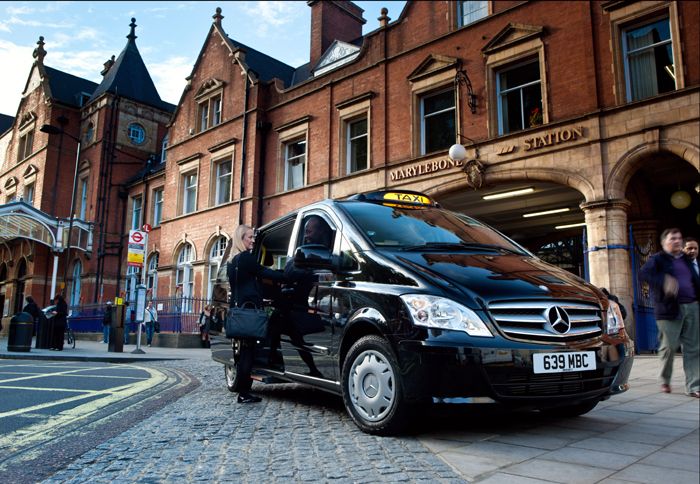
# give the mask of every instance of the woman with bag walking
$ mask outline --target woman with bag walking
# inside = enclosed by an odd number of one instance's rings
[[[200,314],[199,321],[199,328],[200,334],[201,344],[203,348],[210,348],[210,344],[209,335],[212,327],[213,315],[212,307],[210,304],[206,304]]]
[[[261,309],[263,305],[263,294],[260,280],[264,278],[274,281],[283,282],[284,278],[283,274],[260,265],[251,252],[254,245],[254,232],[252,228],[246,225],[241,225],[236,228],[232,241],[233,245],[231,253],[233,257],[227,267],[227,273],[231,290],[230,307],[240,306],[249,302]],[[241,382],[237,403],[251,403],[260,402],[261,398],[250,394],[252,383],[250,376],[252,368],[256,343],[254,339],[241,339],[239,358],[237,365],[237,372]]]

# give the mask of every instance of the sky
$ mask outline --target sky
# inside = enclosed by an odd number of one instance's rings
[[[177,103],[210,27],[217,6],[222,8],[223,28],[231,38],[295,67],[308,62],[310,35],[310,10],[305,1],[89,1],[45,1],[16,2],[0,1],[0,113],[15,116],[33,61],[32,53],[40,36],[44,37],[46,55],[44,65],[99,83],[104,62],[113,55],[118,56],[125,46],[131,17],[136,17],[136,43],[162,99],[173,104]],[[355,1],[364,11],[365,24],[363,34],[376,30],[381,8],[386,6],[393,21],[398,18],[406,1]]]

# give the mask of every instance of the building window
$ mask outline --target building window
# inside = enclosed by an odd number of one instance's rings
[[[176,275],[176,293],[182,297],[181,308],[183,312],[191,312],[192,308],[192,302],[194,282],[192,262],[194,258],[193,249],[190,244],[185,244],[180,250],[177,260]]]
[[[128,266],[126,274],[126,291],[127,301],[132,309],[135,309],[136,293],[136,287],[140,280],[140,269],[135,266]]]
[[[18,162],[28,157],[32,154],[33,147],[33,143],[34,131],[30,130],[20,136],[19,144],[18,149],[18,156],[17,160]]]
[[[307,144],[305,139],[302,139],[284,144],[285,162],[285,169],[284,190],[291,190],[305,186]]]
[[[151,298],[155,298],[157,296],[158,274],[159,253],[156,252],[150,257],[148,262],[147,283],[147,288],[150,292]]]
[[[487,16],[488,14],[488,0],[479,0],[477,1],[461,1],[458,3],[459,13],[459,27],[465,26]]]
[[[141,225],[142,200],[142,196],[132,197],[132,209],[131,226],[131,230],[140,230]]]
[[[80,181],[80,203],[79,214],[78,218],[82,220],[86,220],[87,204],[87,200],[88,182],[87,178],[82,178]]]
[[[347,122],[346,127],[347,131],[346,135],[347,143],[346,149],[347,157],[347,173],[351,173],[367,169],[368,167],[368,121],[366,116],[362,118],[353,120]]]
[[[676,90],[676,77],[669,17],[650,22],[643,25],[625,29],[622,36],[627,101],[635,101],[647,98],[662,93]]]
[[[215,181],[216,185],[215,190],[215,204],[218,205],[229,202],[231,199],[232,165],[232,159],[223,160],[215,164]]]
[[[70,306],[76,306],[80,304],[81,284],[82,263],[79,260],[75,262],[73,271],[72,276],[72,286],[70,296]]]
[[[228,239],[224,236],[219,236],[211,247],[209,258],[208,277],[207,296],[207,301],[211,301],[215,285],[217,280],[218,270],[222,261],[228,241]]]
[[[89,143],[93,140],[94,134],[94,123],[90,122],[87,127],[85,133],[85,138],[84,142],[87,144]]]
[[[167,151],[169,139],[169,135],[167,134],[166,134],[163,139],[161,147],[161,163],[165,163],[167,159]]]
[[[496,72],[496,83],[498,111],[498,134],[501,135],[518,131],[542,124],[543,120],[543,113],[542,96],[539,61],[534,59]]]
[[[164,191],[162,188],[153,191],[153,217],[152,224],[155,228],[161,224],[163,204],[163,197]]]
[[[145,139],[145,131],[144,127],[137,123],[131,123],[128,127],[128,136],[132,143],[136,145],[140,145],[144,143]]]
[[[34,200],[34,194],[35,188],[34,183],[30,183],[32,184],[25,185],[23,197],[24,201],[28,204],[32,205]]]
[[[420,101],[421,119],[421,154],[425,154],[448,149],[455,142],[456,134],[456,122],[455,99],[454,89],[451,88],[447,90],[423,96]]]
[[[197,181],[197,173],[182,174],[182,214],[186,214],[194,212],[196,209]]]
[[[200,132],[213,127],[221,123],[222,116],[221,115],[222,102],[220,93],[218,94],[199,102],[198,107],[199,116],[198,117],[198,131]]]

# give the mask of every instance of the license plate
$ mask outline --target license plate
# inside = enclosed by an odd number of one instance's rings
[[[537,353],[533,355],[534,373],[552,373],[596,370],[596,365],[595,352],[590,351],[584,352],[548,353]]]

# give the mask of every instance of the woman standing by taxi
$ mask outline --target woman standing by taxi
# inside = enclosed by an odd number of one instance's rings
[[[233,237],[232,258],[227,267],[227,273],[231,290],[231,294],[229,303],[231,307],[236,305],[240,306],[246,303],[251,303],[262,309],[263,301],[263,294],[260,279],[267,279],[280,282],[284,281],[283,274],[260,265],[251,252],[254,245],[254,232],[252,228],[246,225],[239,225],[236,229]],[[241,339],[239,357],[237,364],[237,374],[240,382],[239,387],[238,403],[253,403],[261,401],[261,398],[250,394],[252,383],[250,376],[254,358],[255,340],[251,339]]]

